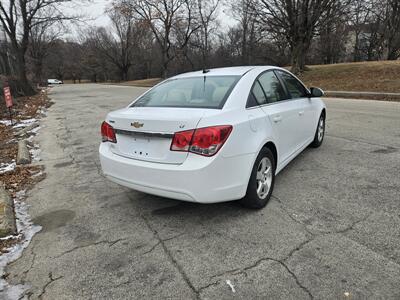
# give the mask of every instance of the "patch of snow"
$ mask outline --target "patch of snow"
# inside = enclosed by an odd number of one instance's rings
[[[11,125],[11,121],[9,120],[0,120],[0,124],[7,125],[5,126],[10,126]]]
[[[28,132],[28,133],[32,133],[37,134],[37,132],[42,128],[39,126],[37,127],[36,127],[33,129],[29,131]]]
[[[31,124],[37,122],[38,120],[34,118],[30,119],[22,120],[20,120],[20,123],[25,124]]]
[[[41,154],[41,149],[37,147],[30,149],[29,151],[31,155],[32,159],[32,162],[37,162],[41,161],[40,152]]]
[[[0,174],[3,174],[7,172],[12,171],[15,169],[16,165],[15,159],[14,161],[13,159],[11,163],[0,163]]]
[[[32,142],[35,136],[36,135],[31,135],[26,139],[28,142]]]
[[[32,177],[35,177],[33,178],[43,175],[43,173],[44,172],[40,171],[39,172],[32,175]]]
[[[16,260],[21,256],[24,249],[28,246],[34,235],[40,231],[42,227],[33,224],[28,213],[29,206],[22,200],[25,196],[25,191],[21,191],[16,193],[16,197],[14,200],[17,228],[19,236],[24,238],[21,242],[13,246],[8,249],[8,253],[4,253],[0,258],[0,293],[4,295],[5,299],[9,299],[11,300],[24,298],[24,294],[30,286],[24,285],[16,285],[14,286],[9,284],[3,279],[4,271],[5,267],[10,263]]]
[[[226,283],[230,288],[233,293],[237,292],[236,291],[234,286],[230,280],[226,280]]]
[[[48,112],[46,108],[43,107],[41,108],[39,114],[40,112],[41,117],[46,117],[48,114]]]
[[[31,118],[33,119],[20,120],[17,124],[13,126],[14,129],[26,127],[32,124],[37,122],[38,120],[35,118]]]

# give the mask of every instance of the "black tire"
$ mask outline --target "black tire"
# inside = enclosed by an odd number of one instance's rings
[[[320,147],[323,142],[325,134],[325,127],[326,125],[325,118],[326,120],[325,115],[326,114],[322,113],[319,118],[315,134],[313,142],[310,145],[311,147],[316,148]],[[323,130],[322,134],[322,138],[319,134],[321,119],[323,123],[322,131]]]
[[[247,190],[245,197],[240,200],[241,205],[248,208],[256,209],[260,209],[266,206],[269,201],[273,191],[275,179],[276,162],[275,161],[274,156],[270,149],[266,148],[262,149],[257,157],[254,165],[252,171],[248,185]],[[271,182],[268,193],[264,199],[260,197],[257,191],[258,185],[257,174],[259,170],[260,164],[265,157],[270,161],[271,165]]]

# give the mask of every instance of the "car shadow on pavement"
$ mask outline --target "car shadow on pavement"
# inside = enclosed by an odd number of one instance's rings
[[[141,208],[142,212],[146,212],[151,215],[159,218],[170,217],[189,218],[211,219],[215,217],[221,217],[225,218],[236,217],[240,215],[250,214],[256,212],[255,210],[247,209],[240,205],[239,201],[233,201],[220,203],[208,204],[195,203],[176,200],[135,192],[135,197],[130,197],[131,201],[133,201]]]
[[[233,201],[229,202],[212,204],[205,204],[185,202],[181,202],[174,205],[161,208],[153,210],[151,214],[161,216],[166,215],[189,214],[196,212],[200,212],[202,213],[207,212],[216,211],[216,213],[225,212],[229,211],[233,209],[240,209],[247,210],[240,205],[237,201]]]

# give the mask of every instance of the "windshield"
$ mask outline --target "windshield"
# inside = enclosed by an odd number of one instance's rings
[[[240,78],[240,76],[205,76],[203,77],[198,77],[174,79],[166,81],[158,86],[154,88],[134,102],[130,107],[172,107],[195,108],[214,108],[221,109],[224,105],[226,100],[234,87]]]

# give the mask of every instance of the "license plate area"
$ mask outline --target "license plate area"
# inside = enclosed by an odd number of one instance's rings
[[[150,151],[150,156],[152,156],[151,149],[151,139],[150,137],[138,136],[132,136],[132,153],[130,153],[134,156],[144,157],[148,157]]]
[[[164,134],[151,134],[139,132],[123,131],[117,131],[117,142],[115,150],[124,156],[136,159],[154,161],[158,161],[167,159],[170,151],[170,147],[172,139],[172,135]]]

